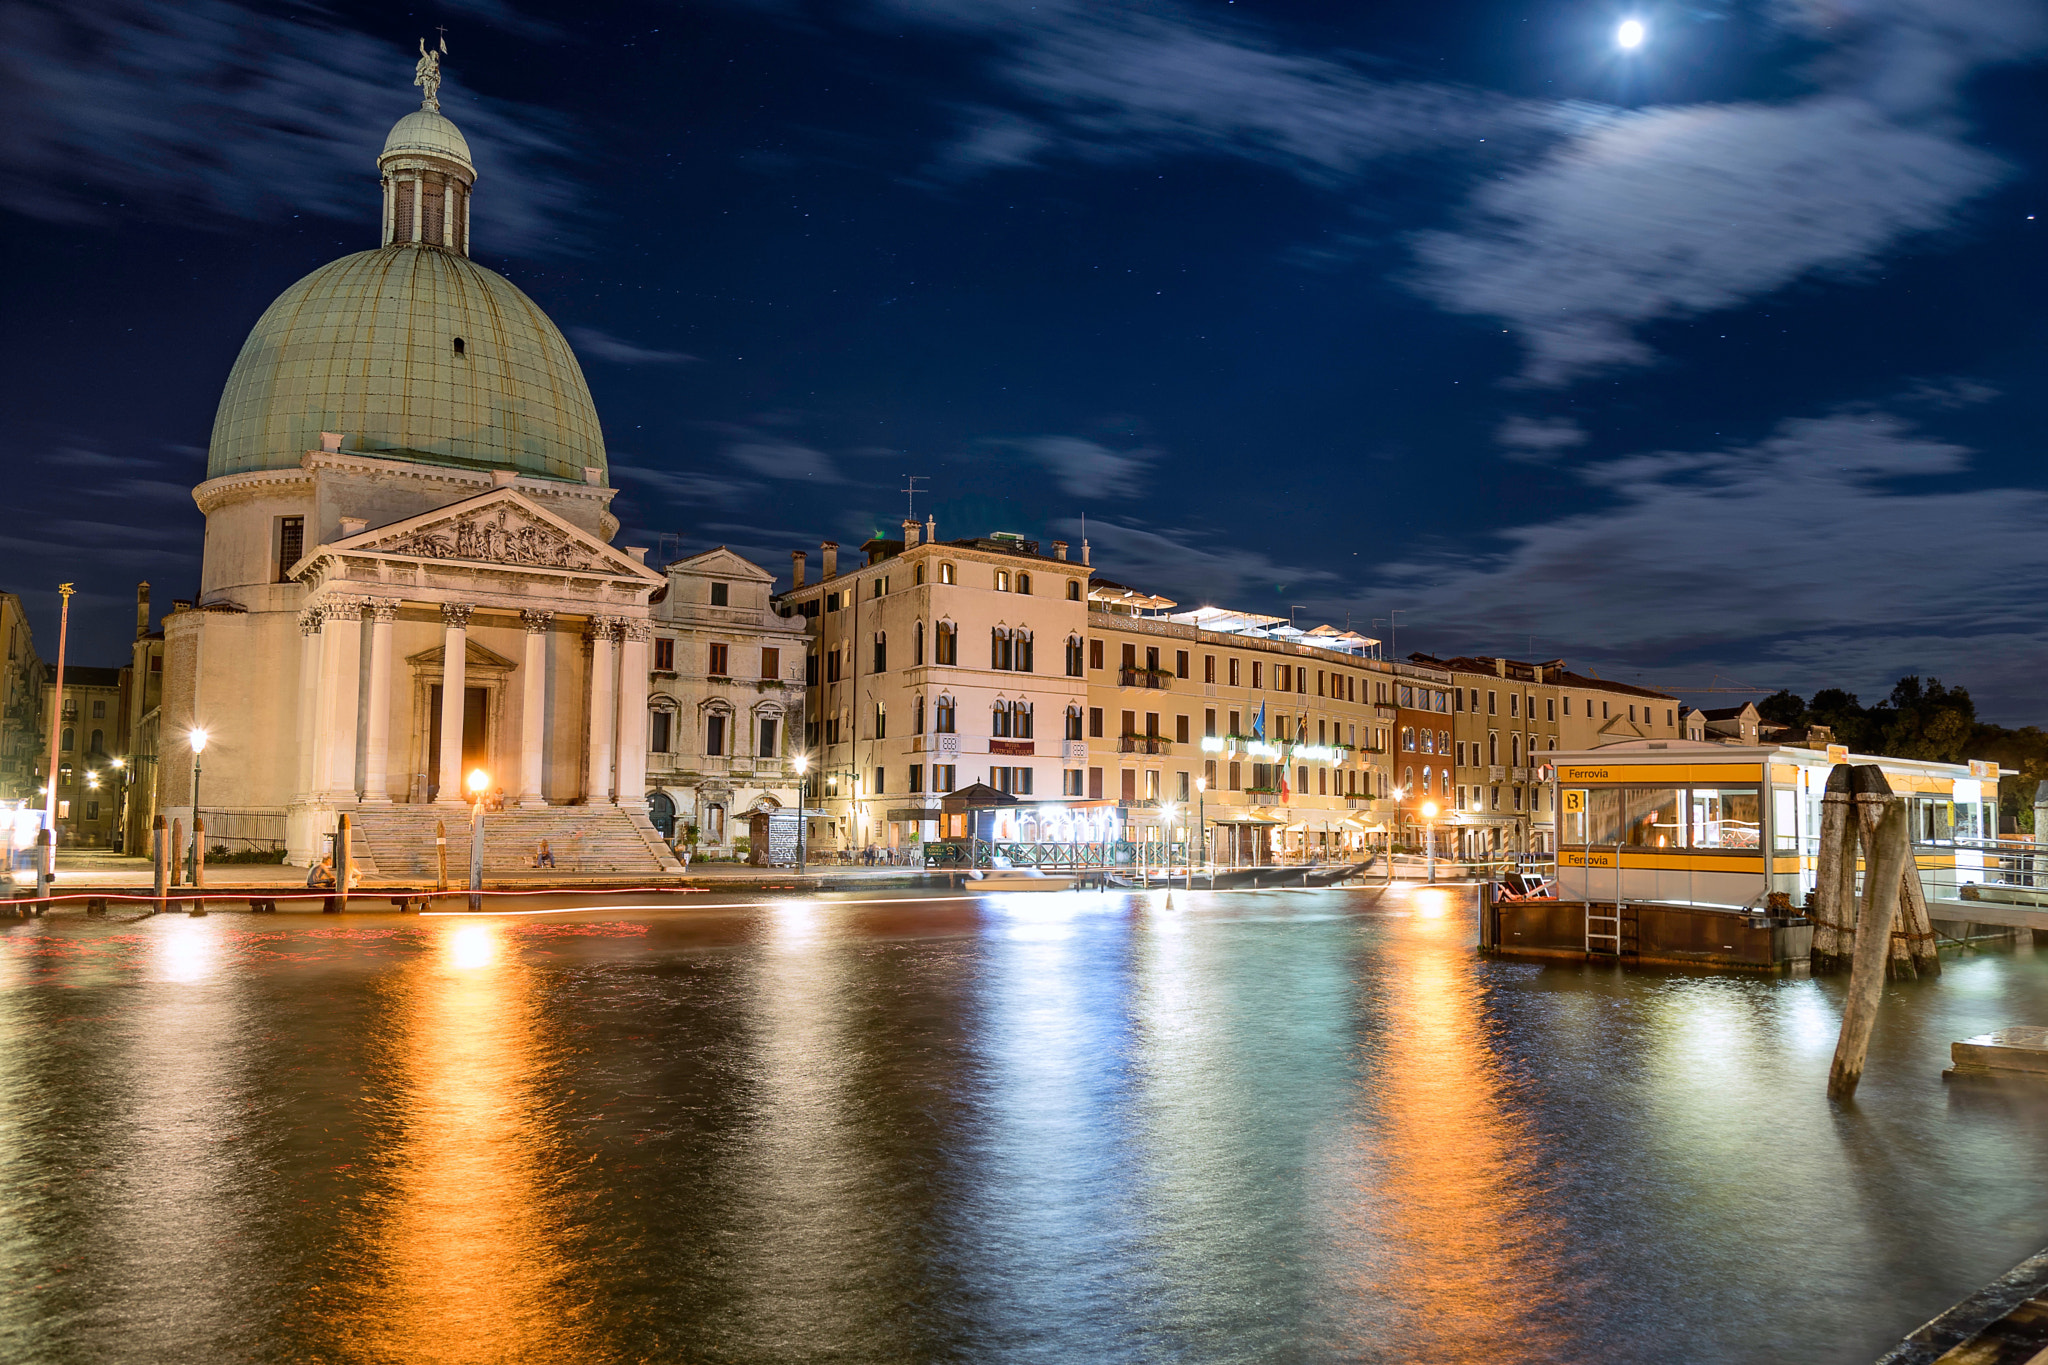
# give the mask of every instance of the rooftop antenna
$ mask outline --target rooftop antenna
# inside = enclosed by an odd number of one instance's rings
[[[907,495],[907,520],[915,522],[914,501],[917,490],[914,485],[921,480],[928,481],[929,476],[922,476],[906,474],[906,487],[900,490]]]

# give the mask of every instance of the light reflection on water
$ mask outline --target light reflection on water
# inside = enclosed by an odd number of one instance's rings
[[[1891,987],[1858,1105],[1836,1110],[1820,1096],[1839,1010],[1840,983],[1541,966],[1477,958],[1465,892],[1401,886],[1392,891],[997,895],[975,902],[773,901],[757,909],[606,922],[447,918],[51,920],[0,930],[0,1274],[0,1357],[42,1360],[703,1361],[1867,1361],[1899,1334],[2048,1241],[2048,1107],[2041,1096],[1943,1086],[1947,1042],[2004,1023],[2048,1022],[2048,963],[2023,950],[1953,963],[1941,980]]]

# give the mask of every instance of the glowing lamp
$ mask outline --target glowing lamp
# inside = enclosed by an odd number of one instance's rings
[[[204,728],[194,728],[188,732],[188,742],[194,755],[203,753],[209,741],[209,734]]]
[[[480,797],[489,786],[489,778],[483,769],[479,768],[472,771],[468,776],[466,785],[473,795]]]
[[[807,755],[799,754],[794,759],[794,766],[800,775],[807,773],[810,761]]]
[[[1435,819],[1440,810],[1434,801],[1426,801],[1421,808],[1421,813],[1428,819]]]

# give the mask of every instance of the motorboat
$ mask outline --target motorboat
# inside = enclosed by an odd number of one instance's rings
[[[1037,868],[1025,867],[992,867],[968,872],[966,876],[973,889],[984,891],[1021,892],[1039,892],[1066,891],[1073,889],[1077,880],[1076,876],[1065,874],[1049,874]]]

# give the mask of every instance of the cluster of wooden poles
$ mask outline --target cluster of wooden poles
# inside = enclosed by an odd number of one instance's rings
[[[1887,976],[1900,980],[1939,975],[1940,969],[1932,923],[1914,859],[1907,803],[1895,796],[1879,766],[1838,764],[1830,772],[1824,795],[1813,908],[1815,924],[1811,962],[1814,973],[1850,971],[1848,996],[1828,1083],[1829,1097],[1842,1100],[1852,1097],[1864,1069],[1871,1030]],[[1864,884],[1860,903],[1856,892],[1859,852]]]

